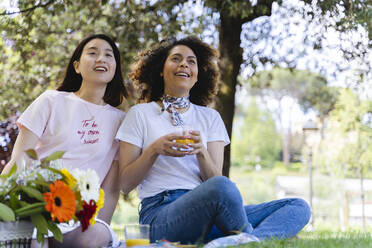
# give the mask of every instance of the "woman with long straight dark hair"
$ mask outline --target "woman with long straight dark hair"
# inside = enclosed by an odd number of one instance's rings
[[[120,53],[113,40],[105,34],[95,34],[84,39],[76,48],[68,64],[62,84],[55,90],[47,90],[36,99],[25,111],[17,121],[20,131],[13,150],[11,159],[2,172],[7,174],[15,163],[19,164],[25,156],[24,151],[31,148],[36,150],[38,157],[42,158],[51,154],[56,151],[61,150],[65,151],[62,161],[65,168],[72,169],[76,168],[85,169],[92,169],[97,172],[101,186],[105,192],[105,205],[100,211],[95,224],[83,232],[80,227],[63,224],[59,226],[64,234],[62,244],[49,237],[49,245],[53,247],[97,247],[108,246],[109,244],[116,245],[117,241],[114,233],[109,226],[120,192],[118,181],[118,162],[115,158],[119,147],[119,142],[115,140],[115,135],[124,117],[125,113],[117,108],[128,94],[123,83],[120,61]],[[33,241],[33,246],[37,247],[37,243]]]

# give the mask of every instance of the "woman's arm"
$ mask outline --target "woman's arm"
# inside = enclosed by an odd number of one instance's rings
[[[194,144],[189,145],[195,149],[188,154],[195,154],[197,158],[199,166],[200,172],[201,177],[203,181],[215,176],[221,176],[222,172],[224,153],[224,142],[220,141],[208,142],[206,149],[201,140],[200,131],[191,131],[189,137],[194,140]]]
[[[8,174],[11,169],[16,162],[18,166],[19,165],[20,165],[21,160],[24,155],[24,151],[28,150],[29,149],[34,149],[39,139],[36,134],[35,134],[24,126],[23,125],[20,129],[20,133],[19,133],[14,146],[10,160],[4,168],[1,174]]]
[[[221,176],[222,174],[223,165],[224,151],[224,142],[222,141],[217,141],[213,142],[208,142],[207,146],[207,150],[203,145],[201,149],[201,151],[196,155],[199,163],[199,167],[202,180],[204,181],[212,177],[217,176]]]
[[[108,173],[105,178],[101,186],[105,193],[105,196],[104,207],[99,211],[98,218],[104,221],[109,224],[111,224],[110,223],[120,195],[120,191],[119,170],[119,165],[118,161],[113,161],[113,162]]]
[[[184,137],[176,134],[169,134],[159,138],[150,145],[141,153],[142,149],[132,144],[126,142],[120,141],[120,173],[121,187],[124,193],[128,193],[136,187],[145,177],[155,161],[160,154],[170,156],[176,157],[180,157],[184,156],[189,153],[181,150],[180,152],[179,148],[187,148],[187,146],[183,144],[173,142],[173,141]],[[175,146],[177,150],[173,149]]]

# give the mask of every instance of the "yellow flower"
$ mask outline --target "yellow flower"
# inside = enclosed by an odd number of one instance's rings
[[[67,185],[72,189],[75,185],[76,185],[77,181],[68,171],[68,170],[64,168],[64,169],[61,170],[61,172],[65,177]]]
[[[50,192],[44,193],[44,199],[46,203],[45,209],[50,212],[53,222],[57,218],[59,222],[64,222],[68,221],[72,219],[75,213],[76,208],[75,195],[71,188],[66,185],[63,181],[57,180],[54,184],[50,184]]]
[[[99,196],[99,198],[96,204],[96,207],[97,205],[96,211],[92,217],[89,222],[91,226],[92,225],[96,223],[95,219],[98,214],[99,210],[104,206],[104,193],[103,189],[100,189]]]

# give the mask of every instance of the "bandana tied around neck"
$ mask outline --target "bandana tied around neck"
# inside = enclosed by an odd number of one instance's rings
[[[163,97],[163,105],[162,112],[166,110],[170,110],[172,123],[175,126],[179,126],[184,124],[183,120],[181,119],[180,114],[174,109],[177,108],[187,108],[190,104],[189,96],[182,97],[178,98],[179,97],[173,97],[165,94]]]

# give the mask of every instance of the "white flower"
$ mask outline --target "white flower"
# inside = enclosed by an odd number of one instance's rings
[[[65,168],[63,164],[63,163],[62,159],[56,159],[58,160],[53,160],[49,162],[49,166],[55,169],[61,170],[61,169]]]
[[[0,195],[4,195],[3,194],[10,191],[15,180],[14,178],[10,177],[3,180],[0,179],[1,180],[0,183]]]
[[[74,169],[71,174],[76,178],[78,187],[80,191],[82,199],[88,203],[91,199],[97,202],[99,198],[99,188],[100,190],[99,178],[97,174],[94,170],[90,169],[85,170],[85,171],[77,169]]]
[[[40,174],[46,182],[56,182],[54,181],[62,179],[62,176],[59,174],[53,172],[47,169],[41,168],[39,171]]]

